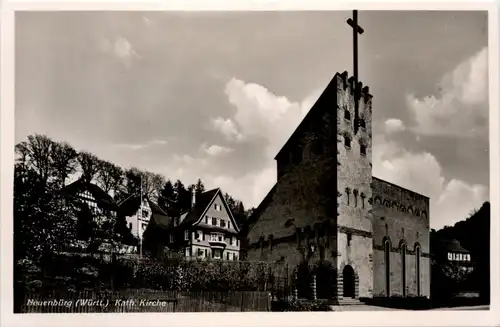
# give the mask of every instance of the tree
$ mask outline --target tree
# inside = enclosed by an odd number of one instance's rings
[[[175,190],[174,186],[170,180],[166,180],[168,181],[164,184],[164,186],[160,192],[160,196],[158,200],[158,205],[163,209],[167,211],[169,211],[174,207],[176,199],[175,196]]]
[[[43,254],[52,252],[63,249],[68,244],[74,233],[74,221],[72,218],[72,212],[67,209],[58,190],[56,183],[49,183],[43,188],[40,187],[40,177],[35,170],[29,168],[21,172],[22,166],[20,165],[15,168],[14,189],[14,255],[16,260],[27,258],[38,262]]]
[[[51,154],[52,158],[53,170],[54,168],[53,174],[56,178],[61,188],[65,186],[66,179],[72,174],[76,172],[77,168],[77,159],[78,155],[76,150],[67,143],[65,142],[58,142],[53,144],[53,150]]]
[[[86,182],[91,183],[94,178],[99,172],[101,168],[102,161],[96,156],[88,152],[80,152],[78,155],[78,161],[82,170],[82,174],[81,178]]]
[[[46,136],[44,135],[35,134],[28,136],[28,141],[19,143],[16,147],[16,151],[20,160],[21,164],[27,166],[34,171],[36,178],[40,184],[40,191],[45,190],[48,182],[53,173],[52,156],[56,143]]]
[[[195,189],[197,194],[201,194],[201,193],[205,192],[205,188],[204,184],[201,179],[198,179],[197,183],[196,184]]]
[[[141,174],[142,178],[143,186],[143,194],[146,195],[155,201],[157,199],[165,183],[165,178],[158,174],[150,172],[145,172]]]
[[[189,192],[186,189],[183,183],[179,180],[177,180],[174,185],[176,200],[176,210],[179,211],[190,207],[190,201],[191,200]]]
[[[106,161],[101,161],[100,165],[100,169],[97,175],[97,180],[101,188],[107,193],[113,192],[115,194],[119,192],[123,184],[124,177],[123,174],[123,169],[116,165],[110,162]]]

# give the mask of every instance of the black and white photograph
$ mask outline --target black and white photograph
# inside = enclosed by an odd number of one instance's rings
[[[12,251],[12,313],[16,316],[29,314],[263,312],[328,312],[344,312],[485,311],[492,311],[491,244],[491,151],[498,151],[498,140],[491,140],[489,10],[367,10],[351,6],[342,10],[224,11],[19,10],[14,12],[14,75],[12,144],[3,142],[14,159],[9,168],[2,165],[2,177],[12,180],[12,197],[1,199],[12,203],[12,214],[1,218],[13,221],[8,251]]]

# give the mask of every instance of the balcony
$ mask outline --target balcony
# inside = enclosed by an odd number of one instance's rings
[[[211,238],[209,242],[209,243],[212,248],[216,248],[223,249],[227,246],[226,240],[225,242],[224,238]]]

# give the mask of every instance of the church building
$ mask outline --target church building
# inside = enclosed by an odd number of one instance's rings
[[[289,267],[289,278],[293,281],[299,297],[340,300],[390,296],[430,296],[429,219],[429,198],[372,176],[372,96],[369,92],[369,88],[358,82],[357,105],[355,101],[355,78],[346,73],[336,74],[303,120],[276,156],[277,166],[277,182],[251,216],[246,227],[246,260],[265,261]]]

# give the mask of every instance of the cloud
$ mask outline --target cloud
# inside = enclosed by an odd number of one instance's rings
[[[238,132],[237,128],[231,119],[225,119],[221,117],[217,117],[217,118],[211,120],[211,124],[212,128],[218,131],[224,135],[228,140],[234,140],[238,141],[243,139],[243,136]]]
[[[116,146],[123,149],[132,150],[136,151],[137,150],[141,150],[152,147],[157,146],[163,146],[168,144],[168,141],[164,140],[154,139],[144,143],[120,143],[116,144]]]
[[[218,156],[222,155],[227,154],[233,151],[233,149],[226,147],[218,145],[212,145],[208,146],[205,144],[202,145],[202,150],[210,156]]]
[[[410,94],[406,99],[408,107],[415,117],[416,126],[414,130],[417,134],[426,135],[444,135],[458,137],[469,137],[484,134],[488,127],[488,52],[486,47],[458,65],[455,69],[442,78],[439,86],[440,90],[439,94],[420,98]]]
[[[385,127],[386,133],[391,134],[401,132],[405,130],[406,128],[403,121],[402,121],[398,119],[388,119],[385,123]]]
[[[488,188],[483,185],[472,185],[458,179],[446,180],[443,176],[442,168],[435,156],[427,152],[416,153],[405,150],[395,142],[389,141],[383,136],[378,138],[373,151],[373,174],[377,177],[396,184],[422,194],[430,198],[430,223],[432,228],[440,228],[446,225],[451,225],[466,218],[473,209],[478,208],[488,199]]]
[[[316,99],[311,96],[300,102],[293,102],[283,96],[277,96],[263,86],[253,83],[247,83],[233,77],[226,85],[225,92],[229,102],[236,110],[233,118],[224,120],[227,125],[232,124],[241,136],[242,139],[263,138],[268,142],[266,149],[269,158],[272,159],[309,110]]]
[[[137,59],[141,58],[133,48],[131,44],[127,38],[120,36],[111,41],[107,39],[103,41],[102,46],[102,50],[107,53],[117,58],[128,68],[131,66],[133,59]]]

